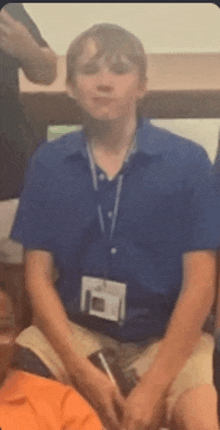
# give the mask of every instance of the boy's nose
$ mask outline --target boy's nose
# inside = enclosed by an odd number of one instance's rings
[[[100,91],[104,91],[108,92],[112,90],[113,88],[113,78],[112,74],[109,70],[108,67],[102,67],[99,73],[97,87]]]

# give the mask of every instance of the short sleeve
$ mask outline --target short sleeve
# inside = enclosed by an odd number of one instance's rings
[[[40,249],[50,251],[52,250],[52,240],[53,234],[47,202],[48,198],[48,183],[50,180],[50,172],[42,163],[35,159],[35,153],[30,163],[29,169],[26,174],[25,186],[20,198],[20,202],[11,234],[12,239],[19,242],[27,249]]]
[[[186,224],[187,225],[185,239],[185,252],[196,250],[217,249],[219,245],[220,233],[220,211],[219,198],[217,194],[216,183],[215,170],[206,153],[202,148],[197,148],[197,153],[192,158],[190,164],[189,174],[187,179],[189,192],[189,209]]]
[[[62,406],[61,404],[62,409],[61,414],[62,412],[62,430],[102,430],[103,427],[96,413],[85,399],[82,397],[74,390],[70,388],[66,393],[62,401]]]
[[[21,3],[8,3],[8,4],[4,6],[4,10],[9,13],[12,17],[13,18],[21,22],[26,26],[33,37],[38,44],[42,47],[48,47],[48,46],[47,42],[43,39],[38,28],[34,22],[30,17]]]

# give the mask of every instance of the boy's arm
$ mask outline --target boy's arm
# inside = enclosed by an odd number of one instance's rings
[[[215,329],[219,331],[220,327],[220,269],[219,271],[220,265],[220,251],[218,251],[217,254],[217,299],[216,308]]]
[[[123,430],[132,429],[139,429],[137,423],[141,421],[147,426],[155,422],[160,421],[160,415],[167,390],[193,351],[201,335],[204,322],[210,311],[215,295],[215,280],[216,258],[214,251],[206,250],[186,253],[183,258],[183,278],[182,289],[166,333],[156,357],[148,372],[144,374],[141,381],[128,398],[125,420]],[[140,408],[141,399],[144,401]]]
[[[123,400],[118,390],[106,376],[101,371],[94,367],[87,358],[79,357],[76,352],[80,343],[73,339],[68,319],[66,313],[58,295],[53,285],[53,260],[52,256],[49,252],[40,250],[32,250],[26,252],[26,268],[25,270],[26,284],[31,300],[36,318],[36,323],[41,331],[42,331],[62,360],[74,385],[79,392],[93,407],[97,412],[106,428],[110,430],[119,430],[120,426],[117,414],[115,408],[115,402],[120,410],[123,408]]]
[[[169,385],[183,366],[188,357],[190,356],[201,335],[203,325],[211,309],[215,296],[216,255],[214,251],[208,250],[203,251],[197,251],[186,253],[183,258],[183,280],[181,292],[170,322],[165,336],[155,361],[150,370],[151,378],[156,373],[162,384]],[[170,361],[172,357],[172,366],[170,366]]]

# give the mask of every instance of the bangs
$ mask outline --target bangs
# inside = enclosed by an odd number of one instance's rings
[[[120,43],[122,44],[112,43],[115,42],[110,39],[105,40],[101,40],[96,37],[90,39],[94,41],[97,51],[90,59],[90,61],[96,61],[104,57],[106,58],[106,63],[108,64],[113,63],[117,61],[123,61],[124,58],[128,59],[132,63],[136,64],[140,62],[140,57],[137,52],[133,49],[131,45],[127,43],[126,44]],[[88,38],[84,43],[82,50],[82,52],[88,40]]]

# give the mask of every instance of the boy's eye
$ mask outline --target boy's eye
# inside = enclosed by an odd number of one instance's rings
[[[120,74],[125,74],[129,72],[130,70],[130,69],[129,65],[122,62],[115,62],[117,63],[113,63],[110,68],[113,73]]]
[[[99,69],[99,66],[98,65],[93,63],[94,64],[87,64],[81,68],[81,72],[84,74],[93,74],[98,73]]]
[[[130,69],[130,65],[127,64],[121,61],[119,61],[110,65],[109,68],[112,73],[119,74],[124,74],[129,73]],[[87,75],[99,73],[100,67],[99,65],[94,63],[90,63],[85,65],[80,68],[80,72]]]

